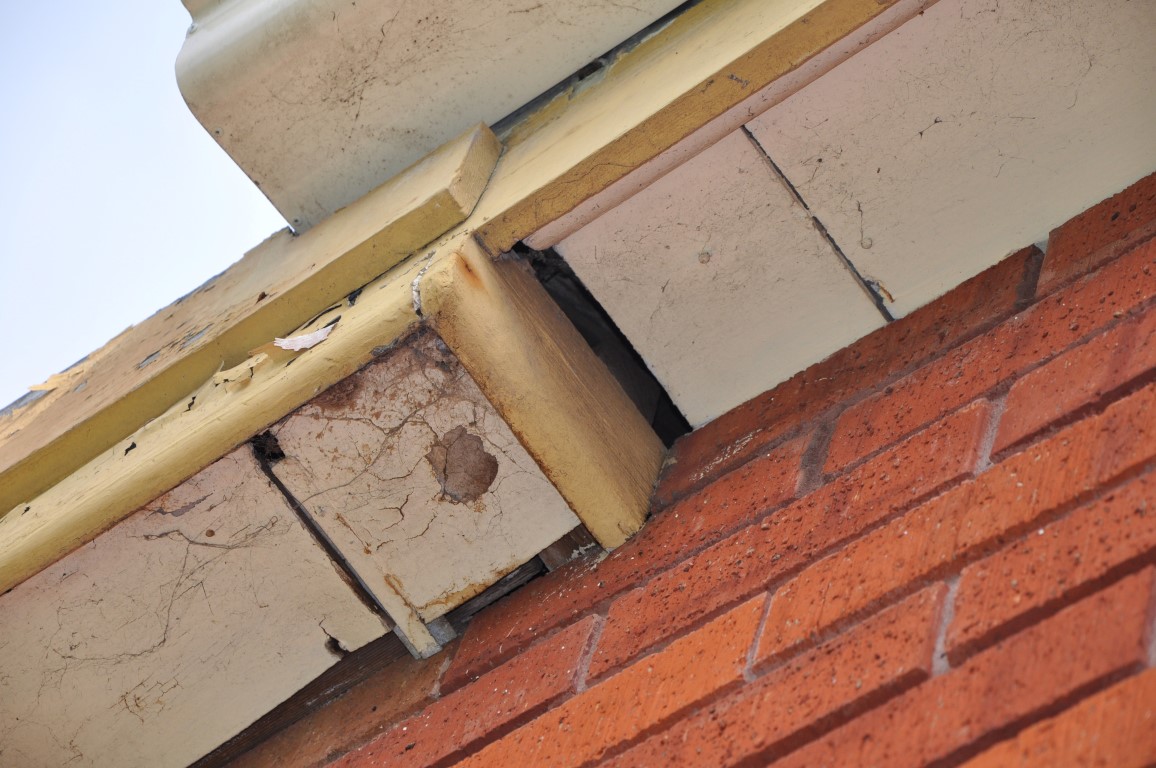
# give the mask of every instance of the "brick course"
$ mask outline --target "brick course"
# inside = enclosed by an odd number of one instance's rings
[[[943,484],[961,478],[975,467],[975,448],[988,425],[989,409],[981,402],[931,428],[784,509],[750,525],[615,601],[609,609],[606,628],[590,669],[592,676],[614,668],[644,648],[676,633],[717,608],[744,597],[803,564],[836,543],[847,539]]]
[[[635,538],[602,560],[592,556],[552,572],[483,610],[436,666],[422,665],[421,690],[405,700],[420,711],[392,710],[374,738],[359,717],[336,765],[595,766],[842,766],[1147,765],[1156,761],[1156,637],[1156,264],[1156,175],[1055,229],[1045,257],[1033,247],[1019,252],[930,305],[880,330],[679,441],[654,496],[652,518]],[[277,752],[255,750],[237,765],[328,764],[311,748],[294,764],[283,745],[297,743],[288,729]]]
[[[1150,472],[1094,502],[1074,510],[1066,518],[1033,531],[989,557],[963,569],[955,604],[954,617],[947,638],[947,651],[956,661],[999,637],[1115,577],[1156,560],[1156,475]]]
[[[975,750],[1005,730],[1041,715],[1121,675],[1136,671],[1147,659],[1147,634],[1152,593],[1152,573],[1148,570],[1079,603],[976,656],[962,666],[917,687],[775,764],[777,768],[841,768],[848,765],[899,768],[931,765]]]
[[[666,731],[648,739],[613,762],[616,767],[651,766],[728,765],[754,757],[786,752],[799,739],[859,706],[887,697],[930,676],[933,650],[945,589],[940,585],[924,591],[863,623],[848,633],[779,668]]]
[[[1062,422],[1093,406],[1107,395],[1136,381],[1147,381],[1156,366],[1156,308],[1148,307],[1145,311],[1062,355],[1020,379],[1011,387],[992,451],[999,454],[1056,422]]]
[[[1062,765],[1110,768],[1142,768],[1156,763],[1156,670],[1150,669],[1093,696],[1054,717],[1026,729],[1016,737],[995,746],[965,764],[965,768],[1055,768]]]
[[[1156,384],[1112,405],[1102,414],[1076,424],[962,484],[810,566],[775,594],[759,651],[760,657],[781,653],[851,619],[928,578],[938,578],[1006,540],[1045,522],[1049,513],[1156,456]]]
[[[597,623],[592,616],[561,632],[480,678],[476,683],[438,700],[416,715],[399,723],[391,730],[334,764],[338,766],[424,766],[440,764],[480,739],[498,732],[528,714],[540,709],[551,700],[573,689],[578,665]]]
[[[1044,292],[1050,292],[1063,283],[1092,269],[1156,234],[1156,173],[1141,179],[1126,189],[1094,206],[1056,229],[1050,235],[1048,257],[1039,277],[1039,289]]]
[[[699,701],[723,691],[741,680],[750,646],[766,601],[759,597],[731,611],[702,628],[683,637],[658,654],[643,660],[575,697],[508,736],[493,743],[460,765],[507,767],[513,765],[556,766],[580,766],[599,758],[612,748],[635,737],[681,713]]]

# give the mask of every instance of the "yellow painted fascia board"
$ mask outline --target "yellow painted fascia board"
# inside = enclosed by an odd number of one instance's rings
[[[706,125],[877,18],[902,0],[707,0],[679,15],[667,26],[620,57],[603,72],[564,93],[517,125],[505,139],[507,150],[471,219],[479,240],[495,256],[555,220]]]
[[[500,143],[488,128],[480,125],[298,238],[285,231],[268,239],[233,266],[197,290],[114,339],[67,377],[70,387],[57,389],[26,409],[18,409],[0,420],[0,510],[7,511],[45,490],[172,405],[220,368],[234,366],[246,358],[248,350],[289,332],[463,221],[473,209],[501,152]]]

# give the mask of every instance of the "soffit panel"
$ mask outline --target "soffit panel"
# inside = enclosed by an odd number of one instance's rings
[[[386,633],[384,622],[355,596],[244,446],[143,508],[107,532],[0,597],[0,764],[25,766],[94,765],[184,766],[191,763],[276,705],[339,660],[332,643],[351,651]]]
[[[1156,169],[1156,45],[1156,4],[1118,0],[1090,3],[1073,0],[943,0],[750,123],[750,129],[861,273],[883,286],[891,314],[902,316],[1027,244],[1044,240],[1051,228]]]
[[[703,424],[882,325],[884,319],[748,136],[739,130],[559,243],[556,247],[634,345],[693,425]]]

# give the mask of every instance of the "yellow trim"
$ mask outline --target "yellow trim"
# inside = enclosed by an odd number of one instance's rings
[[[480,240],[491,254],[500,254],[672,146],[886,11],[898,0],[708,0],[686,11],[661,31],[615,61],[595,82],[564,93],[527,119],[506,138],[507,150],[471,219]]]

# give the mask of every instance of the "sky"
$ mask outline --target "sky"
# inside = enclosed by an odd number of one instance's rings
[[[110,3],[52,0],[33,3],[0,0],[0,335],[0,407],[22,396],[27,388],[70,366],[117,334],[200,285],[285,224],[267,200],[198,123],[180,97],[173,66],[191,19],[179,0],[120,0]]]

